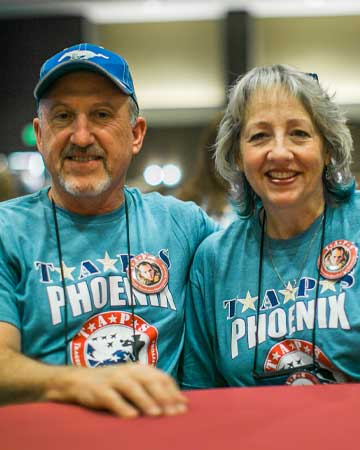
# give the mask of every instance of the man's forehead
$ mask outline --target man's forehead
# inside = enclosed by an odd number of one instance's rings
[[[103,95],[108,97],[115,96],[121,98],[127,98],[128,96],[123,93],[112,81],[98,73],[94,72],[81,70],[67,74],[56,80],[44,95],[43,99],[52,97],[69,96],[99,96]]]

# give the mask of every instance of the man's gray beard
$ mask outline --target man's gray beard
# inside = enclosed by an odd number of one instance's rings
[[[61,157],[61,167],[58,174],[60,186],[69,194],[76,197],[95,197],[103,193],[111,186],[112,180],[112,176],[108,169],[106,158],[104,158],[104,151],[98,145],[92,145],[85,147],[81,147],[69,143],[62,152]],[[63,166],[65,158],[73,156],[77,151],[85,155],[89,152],[92,154],[103,158],[104,169],[106,178],[95,185],[89,184],[88,188],[82,189],[81,190],[76,187],[76,183],[68,182],[63,176]]]
[[[59,182],[62,188],[69,194],[76,197],[95,197],[103,193],[111,186],[112,180],[111,174],[107,174],[106,178],[102,181],[98,182],[95,186],[93,185],[89,186],[89,189],[82,189],[80,190],[70,182],[66,181],[60,173],[59,178]]]

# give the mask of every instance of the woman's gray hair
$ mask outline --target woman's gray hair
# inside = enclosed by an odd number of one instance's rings
[[[339,202],[350,195],[354,187],[354,179],[350,169],[353,144],[350,131],[346,124],[346,119],[338,106],[319,84],[316,75],[303,73],[289,66],[283,65],[271,65],[252,69],[243,76],[239,78],[229,92],[229,101],[224,115],[219,127],[215,148],[215,161],[216,167],[221,176],[229,182],[232,187],[234,200],[238,203],[240,215],[250,216],[254,212],[257,197],[237,163],[240,150],[240,138],[243,128],[248,103],[254,93],[260,89],[273,89],[277,87],[281,87],[288,90],[290,94],[299,99],[309,114],[322,137],[326,149],[330,155],[331,161],[326,168],[323,178],[324,188],[327,201],[334,203]]]

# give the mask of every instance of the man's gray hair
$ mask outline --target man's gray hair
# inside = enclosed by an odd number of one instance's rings
[[[131,125],[133,128],[139,115],[139,110],[137,105],[133,99],[133,98],[129,96],[129,116]]]
[[[323,139],[325,149],[329,152],[331,161],[326,168],[323,178],[324,187],[326,198],[333,202],[338,202],[350,195],[353,189],[354,181],[350,168],[353,145],[351,134],[346,124],[346,119],[338,106],[320,85],[318,81],[313,74],[307,74],[285,65],[271,65],[252,69],[239,79],[230,90],[227,108],[220,124],[215,147],[215,161],[216,167],[221,176],[229,182],[232,187],[234,199],[237,203],[241,214],[247,216],[251,215],[254,211],[257,196],[236,163],[240,150],[240,138],[243,127],[248,103],[254,93],[259,89],[272,90],[278,87],[283,88],[300,101],[310,116],[313,122]]]

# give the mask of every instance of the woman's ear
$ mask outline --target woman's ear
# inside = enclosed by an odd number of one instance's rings
[[[325,145],[324,152],[324,164],[326,168],[331,162],[331,154],[330,149],[326,146]]]
[[[236,164],[240,170],[241,171],[243,171],[243,164],[242,157],[241,146],[239,143],[238,149],[235,160]]]

